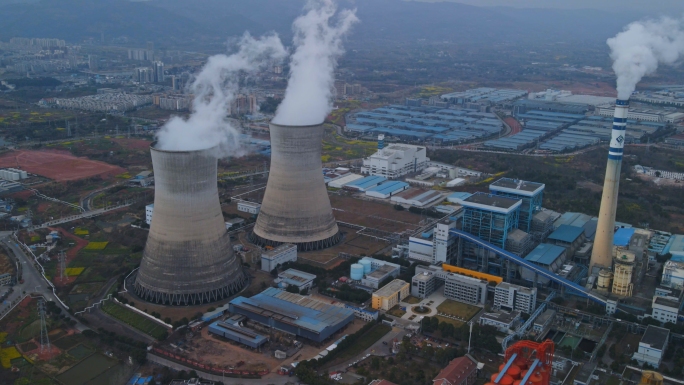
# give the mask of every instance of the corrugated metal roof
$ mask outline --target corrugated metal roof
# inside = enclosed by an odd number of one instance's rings
[[[580,227],[573,226],[567,225],[561,225],[550,235],[549,235],[548,239],[562,241],[570,243],[574,242],[578,238],[579,238],[584,231],[584,229]]]
[[[367,190],[367,192],[377,192],[385,194],[389,193],[408,187],[407,183],[399,181],[389,181],[391,182],[386,182]]]
[[[562,254],[565,250],[565,248],[558,246],[544,243],[540,244],[528,254],[525,258],[525,260],[535,263],[543,265],[550,265],[556,261]]]
[[[613,245],[618,246],[628,246],[632,237],[635,233],[635,229],[631,228],[619,228],[614,235]]]
[[[387,180],[385,177],[379,176],[369,176],[364,178],[353,181],[344,185],[347,187],[354,187],[358,188],[363,189],[374,186]]]

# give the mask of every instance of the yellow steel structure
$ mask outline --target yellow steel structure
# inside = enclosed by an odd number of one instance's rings
[[[463,275],[485,280],[489,282],[495,282],[499,284],[503,282],[503,278],[502,277],[484,273],[451,265],[443,264],[442,266],[443,270],[449,272]]]

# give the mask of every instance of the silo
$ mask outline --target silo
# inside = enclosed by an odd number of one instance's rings
[[[625,250],[626,251],[618,251],[617,255],[614,259],[614,277],[612,289],[612,293],[621,296],[631,296],[633,287],[632,282],[632,277],[635,261],[635,256],[633,252]]]
[[[367,259],[362,259],[357,263],[363,266],[364,270],[364,274],[367,274],[371,272],[372,264],[371,266],[371,261]]]
[[[597,289],[600,290],[609,291],[611,287],[611,283],[613,278],[613,273],[606,269],[604,269],[599,272],[597,285]]]
[[[359,264],[352,264],[351,266],[350,279],[358,281],[362,279],[364,274],[364,270],[363,265]]]
[[[151,153],[155,179],[154,216],[134,287],[138,296],[150,302],[175,305],[191,305],[212,302],[228,297],[241,289],[246,281],[240,262],[234,255],[220,206],[217,187],[217,159],[213,149],[193,151],[168,151],[155,148],[153,143]]]
[[[270,173],[260,211],[250,239],[258,245],[276,246],[285,243],[297,244],[298,251],[316,250],[332,246],[339,242],[341,236],[333,214],[323,177],[321,156],[323,131],[322,124],[306,126],[286,126],[270,123],[271,151],[271,162]]]

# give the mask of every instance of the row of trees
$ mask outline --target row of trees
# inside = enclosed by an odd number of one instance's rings
[[[429,334],[439,332],[441,337],[445,339],[450,339],[458,341],[468,341],[470,336],[470,327],[467,323],[457,327],[453,324],[449,322],[440,321],[437,317],[424,317],[421,324],[422,331]],[[495,353],[501,352],[501,346],[496,339],[497,329],[491,326],[482,326],[474,324],[472,333],[471,346],[475,348],[480,348]]]

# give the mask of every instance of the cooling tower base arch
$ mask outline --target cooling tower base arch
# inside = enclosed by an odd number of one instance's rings
[[[342,234],[339,230],[335,235],[322,240],[313,241],[297,243],[293,243],[297,246],[297,252],[312,251],[319,250],[331,247],[339,243],[342,238]],[[255,234],[253,231],[248,235],[251,242],[262,247],[269,246],[276,247],[284,243],[267,239]]]
[[[143,286],[137,279],[134,284],[134,290],[136,295],[142,300],[155,304],[175,306],[189,306],[206,304],[226,299],[236,294],[244,288],[248,280],[245,274],[242,271],[231,283],[218,289],[214,289],[196,293],[171,293],[155,291]]]

